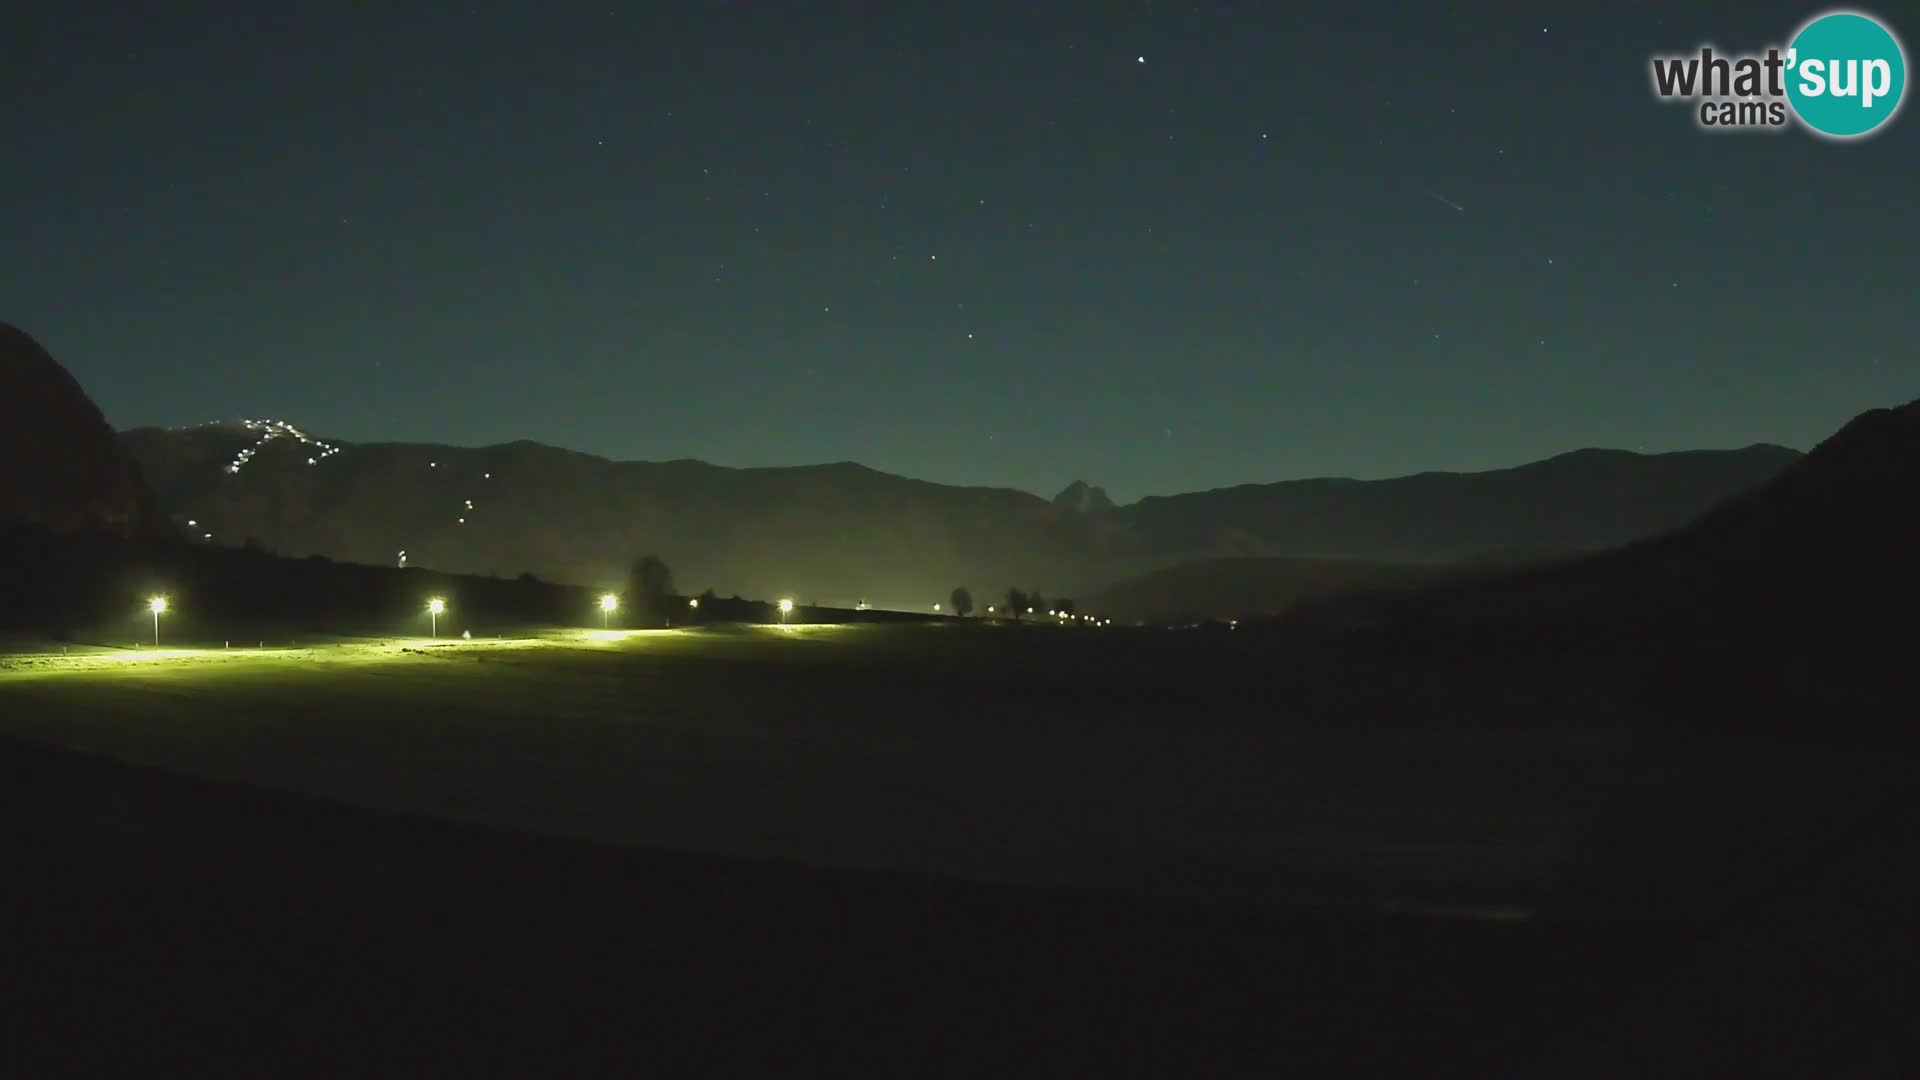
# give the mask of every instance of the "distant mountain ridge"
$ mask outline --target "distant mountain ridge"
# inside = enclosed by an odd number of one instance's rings
[[[259,438],[259,429],[214,425],[177,430],[137,429],[123,436],[168,511],[225,544],[252,538],[277,551],[379,563],[396,561],[448,570],[612,584],[642,552],[661,555],[683,588],[928,608],[960,584],[987,598],[1012,586],[1079,595],[1129,576],[1212,557],[1330,558],[1378,562],[1445,563],[1517,551],[1592,552],[1673,528],[1773,476],[1801,456],[1780,446],[1645,456],[1622,451],[1581,451],[1511,469],[1378,480],[1301,480],[1147,499],[1121,508],[1095,486],[1077,481],[1052,501],[1018,490],[941,486],[846,463],[778,468],[729,468],[695,461],[619,462],[525,441],[480,448]]]
[[[1313,479],[1239,486],[1181,495],[1149,497],[1126,508],[1127,518],[1150,547],[1176,549],[1192,542],[1194,520],[1206,521],[1211,543],[1195,555],[1271,555],[1397,562],[1455,562],[1518,549],[1575,553],[1615,547],[1685,523],[1726,498],[1762,484],[1804,456],[1798,450],[1757,443],[1744,449],[1689,451],[1644,455],[1622,450],[1584,449],[1510,468],[1473,473],[1430,472],[1383,480]],[[1285,538],[1278,551],[1271,540]]]

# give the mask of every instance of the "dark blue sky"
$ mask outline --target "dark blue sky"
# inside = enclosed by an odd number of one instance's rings
[[[0,315],[41,338],[122,427],[273,415],[337,438],[488,443],[526,437],[616,457],[758,465],[850,460],[926,479],[1054,491],[1081,476],[1123,498],[1251,481],[1498,467],[1592,444],[1653,450],[1776,442],[1805,447],[1863,409],[1920,396],[1915,297],[1920,295],[1920,112],[1852,145],[1788,132],[1710,136],[1649,90],[1651,53],[1779,44],[1819,7],[1787,4],[977,4],[663,3],[643,4],[44,4],[8,14],[0,87]]]

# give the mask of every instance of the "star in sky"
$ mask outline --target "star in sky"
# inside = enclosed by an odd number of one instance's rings
[[[550,442],[619,458],[698,458],[736,465],[852,460],[920,478],[1051,491],[1082,474],[1124,497],[1303,476],[1500,467],[1585,445],[1805,445],[1863,409],[1901,399],[1919,379],[1900,312],[1861,298],[1920,293],[1915,268],[1883,242],[1911,224],[1920,141],[1885,137],[1845,148],[1784,139],[1711,140],[1637,92],[1653,50],[1797,26],[1805,10],[1772,0],[1629,21],[1546,0],[1519,11],[1414,19],[1400,5],[1147,7],[1093,23],[1054,5],[1034,8],[1019,34],[961,8],[830,10],[808,5],[699,6],[671,17],[639,8],[616,19],[531,8],[287,7],[237,22],[212,13],[48,7],[33,46],[9,55],[9,74],[39,88],[44,110],[0,112],[0,139],[22,159],[63,166],[6,173],[0,281],[9,316],[50,343],[122,426],[266,413],[351,441]],[[1778,296],[1750,268],[1790,264],[1809,238],[1864,255]],[[1000,425],[997,444],[890,419],[934,411],[977,420],[1008,412],[1053,420]],[[1360,70],[1443,91],[1302,98],[1300,87],[1345,85]],[[1174,455],[1138,451],[1169,410],[1203,432]],[[233,60],[287,43],[305,75],[294,82]],[[1660,411],[1624,409],[1653,377],[1640,358],[1674,352],[1693,362],[1660,368]],[[404,419],[367,405],[374,371],[381,401],[422,403]],[[1838,351],[1890,360],[1831,369],[1814,359]],[[859,424],[796,424],[790,417],[851,412]],[[1844,154],[1848,199],[1822,198]],[[541,80],[521,77],[529,54],[552,62]],[[437,42],[430,78],[410,42]],[[1592,87],[1628,87],[1594,108]]]

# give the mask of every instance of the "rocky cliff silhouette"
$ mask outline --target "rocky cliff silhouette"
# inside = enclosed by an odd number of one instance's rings
[[[101,412],[77,382],[37,341],[15,326],[0,323],[0,521],[66,535],[109,535],[130,538],[159,538],[169,534],[169,527],[135,460]]]

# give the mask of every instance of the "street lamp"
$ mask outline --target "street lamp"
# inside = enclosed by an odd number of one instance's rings
[[[159,616],[168,610],[168,599],[163,596],[155,596],[150,598],[148,606],[153,618],[154,636],[154,644],[157,649],[160,643],[159,632]]]
[[[614,594],[606,594],[601,597],[599,606],[603,614],[603,630],[610,628],[610,615],[618,606],[618,597]]]
[[[441,598],[436,597],[429,600],[427,609],[430,615],[430,622],[431,636],[437,640],[437,617],[446,611],[446,602]]]
[[[787,621],[789,613],[792,611],[794,604],[790,598],[781,598],[778,603],[778,607],[781,617],[781,622],[784,626]]]

